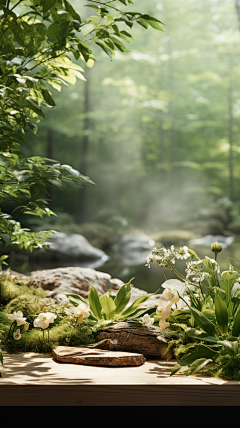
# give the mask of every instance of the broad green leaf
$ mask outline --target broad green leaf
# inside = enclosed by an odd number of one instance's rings
[[[226,302],[227,306],[228,306],[231,299],[231,291],[236,281],[236,272],[228,271],[224,271],[226,272],[222,272],[221,279],[222,277],[222,286],[221,284],[222,289],[226,291]]]
[[[120,51],[125,52],[132,52],[126,48],[119,40],[112,36],[109,38],[112,40],[114,44]]]
[[[32,103],[31,104],[30,99],[28,99],[28,97],[26,98],[28,107],[40,116],[44,118],[45,120],[45,116],[44,113],[40,110],[42,109],[40,109]]]
[[[105,315],[107,320],[113,319],[114,317],[116,306],[114,302],[109,296],[105,295],[102,295],[99,300],[102,308],[102,311]]]
[[[230,342],[226,340],[219,340],[217,343],[220,345],[224,346],[227,350],[230,355],[234,355],[234,348],[231,342]]]
[[[114,60],[113,54],[111,50],[110,52],[110,49],[106,46],[105,45],[103,42],[98,40],[99,41],[95,41],[96,44],[100,46],[103,50],[111,59],[112,60]]]
[[[215,298],[215,313],[217,322],[222,334],[224,334],[228,333],[228,312],[226,304],[220,297],[216,291]]]
[[[155,294],[159,291],[159,289],[154,293],[150,294],[146,296],[142,296],[138,298],[123,312],[121,314],[118,318],[119,319],[125,318],[132,315],[135,311],[140,305],[142,303],[148,299],[151,296]]]
[[[130,299],[131,295],[131,283],[134,278],[132,278],[128,283],[123,285],[119,290],[114,301],[116,306],[116,308],[115,313],[118,314],[122,312],[125,307],[128,303]]]
[[[0,234],[0,238],[4,241],[6,245],[9,245],[11,240],[11,236],[7,234],[1,233]]]
[[[81,19],[79,14],[75,11],[71,4],[66,0],[64,0],[64,4],[67,12],[69,12],[73,18],[75,20],[79,21],[81,24]]]
[[[43,0],[43,13],[44,13],[49,10],[53,7],[54,7],[57,1],[58,0]]]
[[[177,356],[181,354],[183,354],[189,351],[189,349],[194,347],[197,345],[193,343],[189,343],[185,345],[180,345],[175,352],[176,357]]]
[[[213,361],[212,359],[200,358],[198,359],[197,359],[192,363],[188,372],[188,375],[192,375],[198,372],[203,368],[209,363]]]
[[[105,319],[104,318],[102,312],[102,307],[99,298],[98,292],[90,281],[88,281],[91,285],[92,286],[90,292],[88,296],[89,305],[92,312],[95,317],[99,320]]]
[[[164,31],[156,21],[148,19],[144,20],[155,29],[162,31]]]
[[[41,87],[41,92],[44,99],[47,103],[49,105],[53,107],[56,105],[52,97],[51,96],[50,92],[45,88]]]
[[[48,28],[46,34],[49,38],[50,37],[57,39],[57,38],[59,35],[61,28],[59,24],[57,23],[53,23],[55,24],[51,24]]]
[[[66,297],[75,305],[78,306],[79,304],[80,303],[76,301],[80,301],[82,302],[88,306],[89,306],[87,301],[82,297],[80,295],[70,294],[66,294],[65,292]]]
[[[171,376],[172,376],[183,367],[186,366],[190,367],[193,362],[198,359],[203,358],[208,359],[212,359],[216,354],[216,352],[204,346],[201,346],[198,350],[194,351],[187,355],[181,358],[178,362],[174,367],[170,375]]]
[[[240,306],[237,310],[236,314],[235,314],[232,330],[232,335],[238,337],[239,337],[240,333]]]
[[[47,179],[48,183],[53,186],[58,188],[62,188],[62,183],[56,180],[51,179]]]
[[[191,308],[191,311],[194,318],[199,327],[206,332],[211,336],[215,336],[217,332],[216,331],[215,325],[201,312],[199,311],[195,308]]]

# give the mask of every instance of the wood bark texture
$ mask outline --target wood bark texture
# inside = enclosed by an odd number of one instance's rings
[[[134,352],[142,354],[145,358],[152,359],[169,359],[174,358],[170,350],[166,352],[168,345],[168,339],[162,336],[158,328],[154,326],[146,327],[139,325],[139,323],[127,322],[120,322],[111,326],[100,329],[97,331],[96,339],[101,342],[96,346],[113,351]],[[109,340],[104,342],[104,338]]]
[[[69,363],[81,364],[90,365],[119,367],[126,366],[138,366],[143,364],[146,360],[143,355],[135,353],[121,352],[98,349],[89,349],[89,346],[83,347],[73,347],[59,346],[52,350],[54,358],[58,361]]]

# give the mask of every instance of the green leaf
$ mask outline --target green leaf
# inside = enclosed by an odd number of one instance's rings
[[[113,42],[114,44],[120,51],[125,52],[132,52],[126,48],[119,40],[112,36],[110,38]]]
[[[47,179],[47,182],[51,185],[58,188],[62,188],[62,183],[56,180],[51,179]]]
[[[66,297],[76,306],[80,305],[79,304],[78,300],[82,302],[88,306],[89,306],[88,303],[82,296],[74,294],[66,294],[65,292]]]
[[[6,243],[4,244],[9,245],[11,241],[11,236],[7,234],[1,233],[0,234],[0,238],[2,238],[2,240]]]
[[[192,363],[196,360],[202,358],[208,359],[212,359],[216,354],[216,352],[204,346],[201,346],[198,350],[194,351],[189,354],[185,356],[180,360],[178,362],[174,367],[170,375],[171,376],[172,376],[183,367],[186,366],[190,367]]]
[[[79,21],[81,24],[81,19],[79,14],[75,11],[71,4],[66,0],[64,0],[65,7],[67,12],[69,12],[73,18],[75,20]]]
[[[228,312],[226,304],[220,297],[216,291],[215,298],[215,313],[217,322],[220,330],[221,330],[222,334],[227,334],[228,332]]]
[[[145,21],[151,26],[155,29],[162,31],[164,31],[156,21],[147,19]]]
[[[88,281],[91,285],[92,287],[88,296],[89,305],[92,312],[95,317],[99,320],[104,319],[102,312],[102,308],[98,294],[98,292],[90,281]]]
[[[240,307],[239,307],[235,315],[235,316],[232,329],[232,335],[238,337],[240,334]]]
[[[115,302],[116,308],[115,313],[118,314],[122,312],[122,311],[128,303],[130,299],[131,295],[131,281],[135,278],[132,278],[128,283],[123,285],[119,290],[114,301]]]
[[[4,6],[2,6],[2,8],[6,15],[8,15],[14,18],[17,18],[17,15],[12,11]]]
[[[98,40],[99,41],[95,41],[96,44],[100,46],[103,50],[111,59],[112,60],[114,60],[114,58],[112,54],[112,50],[111,52],[110,49],[106,46],[105,45],[103,42]]]
[[[49,105],[53,107],[56,105],[52,97],[51,96],[50,92],[45,88],[41,87],[41,92],[44,99],[47,103]]]
[[[227,350],[230,355],[234,355],[235,351],[234,353],[234,348],[232,344],[230,344],[232,343],[226,340],[222,341],[219,340],[217,343],[220,345],[223,345]]]
[[[191,308],[191,311],[194,318],[199,327],[206,332],[211,336],[215,336],[217,334],[215,326],[203,313],[199,311],[195,308]]]
[[[142,296],[138,298],[123,312],[121,314],[118,318],[118,319],[122,319],[127,317],[133,314],[135,311],[140,305],[142,303],[148,299],[151,296],[155,294],[159,291],[159,289],[154,293],[150,294],[146,296]]]
[[[47,12],[49,10],[53,7],[54,7],[57,1],[58,0],[43,0],[43,13]]]
[[[197,359],[192,363],[188,372],[188,375],[192,375],[198,372],[203,368],[209,363],[213,361],[212,359],[200,358],[198,359]]]
[[[102,295],[99,300],[102,308],[102,311],[105,315],[107,320],[113,319],[114,317],[116,306],[114,302],[109,296],[105,295]]]
[[[226,305],[228,306],[231,299],[231,291],[236,281],[236,272],[228,271],[224,271],[226,272],[222,272],[221,279],[222,281],[221,288],[226,291]]]
[[[28,108],[32,110],[40,116],[44,118],[45,120],[45,116],[43,112],[37,107],[32,103],[31,103],[29,98],[28,97],[26,98],[27,102],[27,106],[30,107]]]

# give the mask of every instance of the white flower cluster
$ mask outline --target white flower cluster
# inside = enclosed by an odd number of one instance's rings
[[[203,264],[202,260],[198,260],[200,261],[192,261],[188,263],[187,264],[186,274],[186,278],[187,280],[190,276],[194,276],[191,280],[193,281],[200,282],[209,277],[209,273],[203,271],[202,266],[203,268]]]
[[[182,260],[187,259],[192,256],[189,252],[189,251],[187,246],[180,247],[180,249],[175,249],[174,245],[172,245],[169,250],[164,247],[158,249],[154,247],[149,254],[146,259],[147,263],[146,266],[150,267],[150,263],[155,262],[157,262],[161,267],[165,267],[166,266],[170,263],[175,264],[175,259],[180,259]]]

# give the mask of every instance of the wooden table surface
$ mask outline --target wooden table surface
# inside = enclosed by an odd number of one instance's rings
[[[226,381],[219,379],[204,377],[199,375],[191,376],[176,375],[170,377],[171,371],[176,362],[163,360],[147,360],[143,365],[134,367],[102,367],[58,362],[54,360],[52,354],[37,354],[33,353],[17,354],[11,354],[3,353],[5,370],[0,379],[0,406],[124,406],[240,406],[240,381]]]

